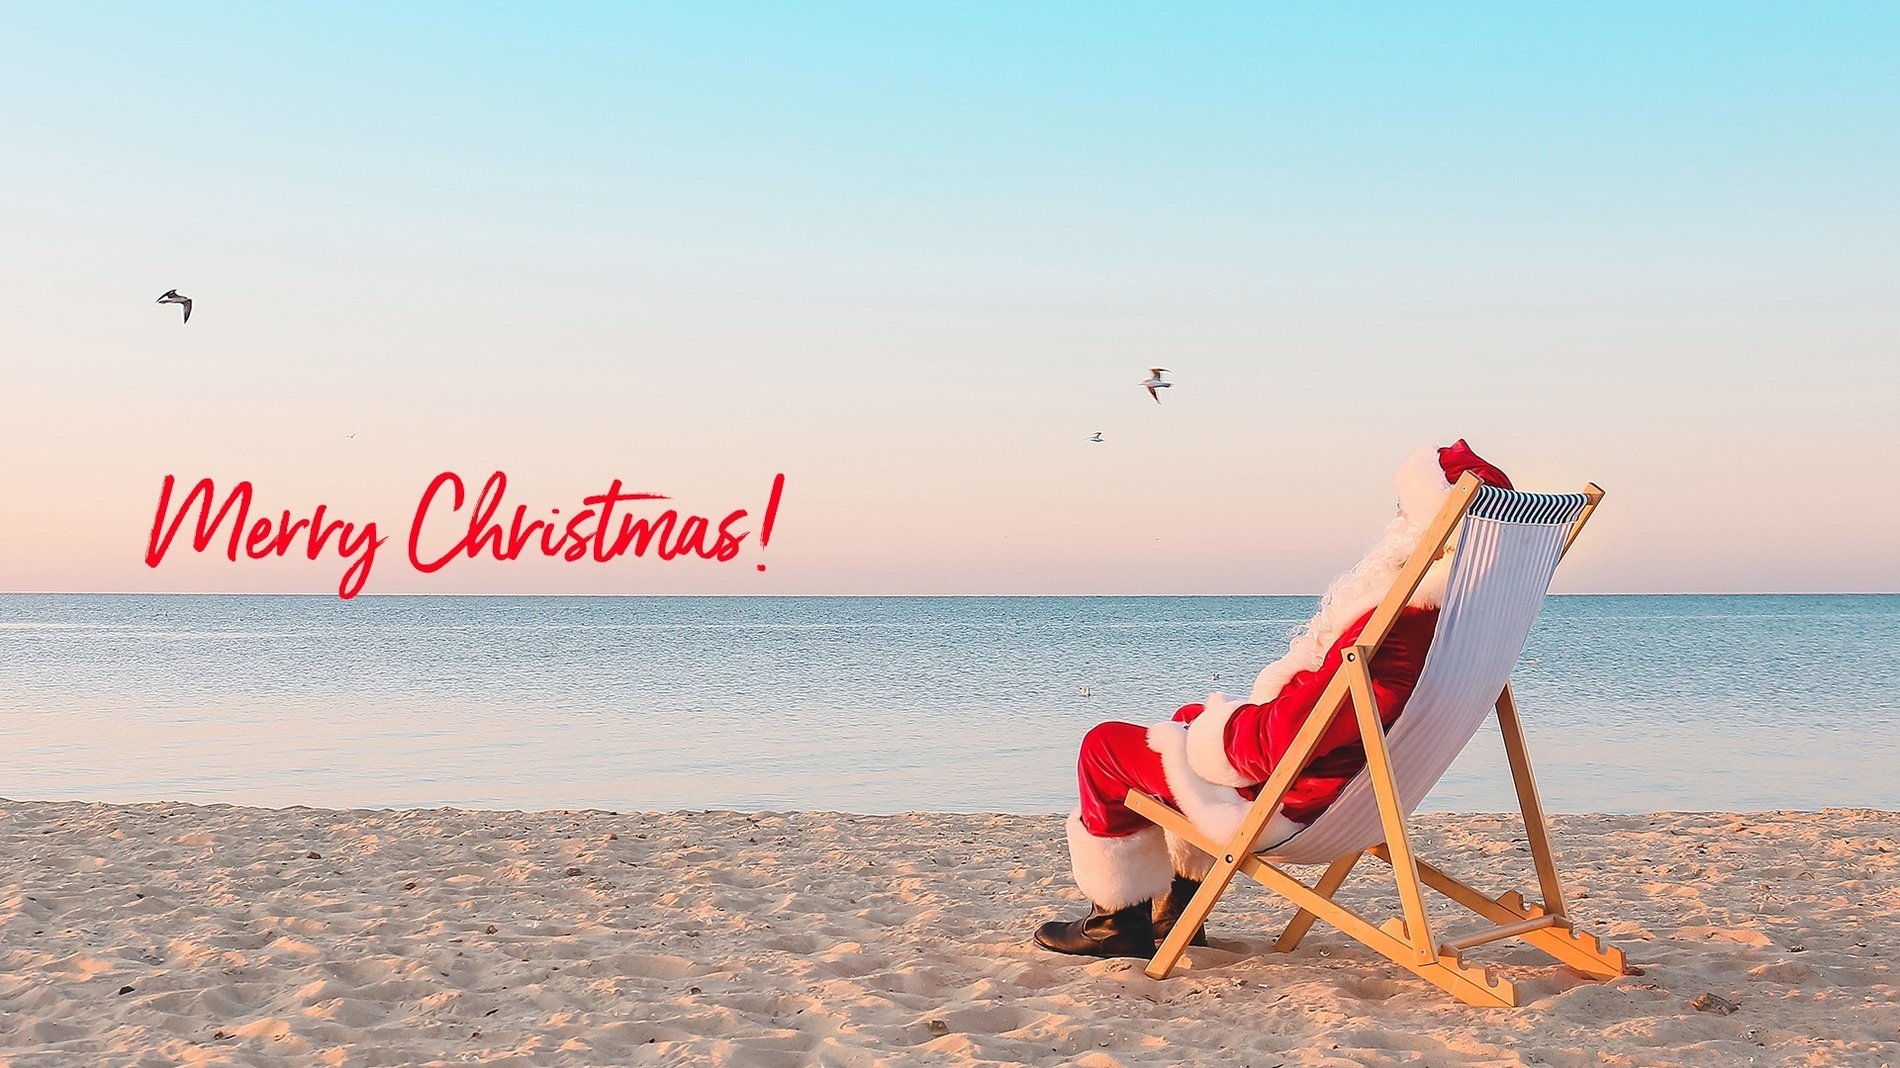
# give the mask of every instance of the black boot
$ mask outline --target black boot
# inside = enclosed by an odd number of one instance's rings
[[[1151,918],[1151,902],[1145,901],[1113,912],[1096,904],[1087,918],[1069,922],[1051,921],[1040,926],[1035,933],[1035,941],[1046,948],[1063,953],[1107,957],[1151,957],[1155,950],[1155,938]]]
[[[1202,885],[1200,881],[1176,874],[1166,896],[1153,902],[1152,925],[1157,943],[1165,939]],[[1195,931],[1189,945],[1199,947],[1209,945],[1204,926]]]

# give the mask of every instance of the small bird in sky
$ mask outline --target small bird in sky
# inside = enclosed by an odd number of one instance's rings
[[[1150,377],[1141,383],[1157,403],[1161,402],[1157,390],[1163,388],[1170,388],[1174,383],[1163,381],[1162,376],[1169,369],[1158,367],[1150,368]]]
[[[156,302],[161,303],[170,303],[182,305],[183,311],[183,317],[182,322],[188,322],[192,307],[192,299],[182,295],[174,288],[165,292]]]
[[[1104,440],[1102,432],[1096,431],[1088,440],[1095,443],[1103,443]]]
[[[350,434],[346,435],[346,440],[356,438],[360,432],[353,432]]]

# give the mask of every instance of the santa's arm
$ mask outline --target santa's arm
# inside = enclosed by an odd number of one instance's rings
[[[1225,785],[1250,786],[1264,782],[1290,747],[1342,665],[1344,650],[1358,641],[1364,622],[1363,618],[1333,645],[1317,670],[1295,674],[1271,701],[1237,703],[1220,694],[1210,695],[1205,710],[1190,720],[1187,745],[1190,766],[1202,778]],[[1435,613],[1407,610],[1373,659],[1373,689],[1384,721],[1388,723],[1398,714],[1416,681],[1435,622]],[[1359,742],[1358,726],[1349,704],[1321,736],[1310,759],[1317,760],[1339,748]]]
[[[1273,745],[1275,723],[1296,717],[1302,723],[1319,695],[1306,693],[1305,676],[1319,673],[1305,673],[1287,686],[1279,697],[1267,703],[1239,703],[1219,693],[1209,695],[1204,711],[1190,722],[1187,740],[1187,755],[1194,774],[1212,783],[1237,787],[1258,785],[1271,775],[1276,755]]]

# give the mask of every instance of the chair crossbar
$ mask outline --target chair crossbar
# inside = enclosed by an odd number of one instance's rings
[[[1558,922],[1556,917],[1548,915],[1491,927],[1461,936],[1444,940],[1440,945],[1444,950],[1461,950],[1496,941],[1519,936],[1534,931],[1542,930],[1553,926]]]

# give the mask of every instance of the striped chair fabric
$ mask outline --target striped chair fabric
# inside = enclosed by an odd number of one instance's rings
[[[1472,739],[1506,685],[1528,637],[1564,548],[1568,530],[1588,502],[1583,494],[1536,494],[1486,486],[1479,488],[1460,527],[1435,636],[1414,691],[1386,737],[1404,814],[1410,815]],[[1385,834],[1369,774],[1363,769],[1312,824],[1261,852],[1276,863],[1326,863],[1384,842]]]

